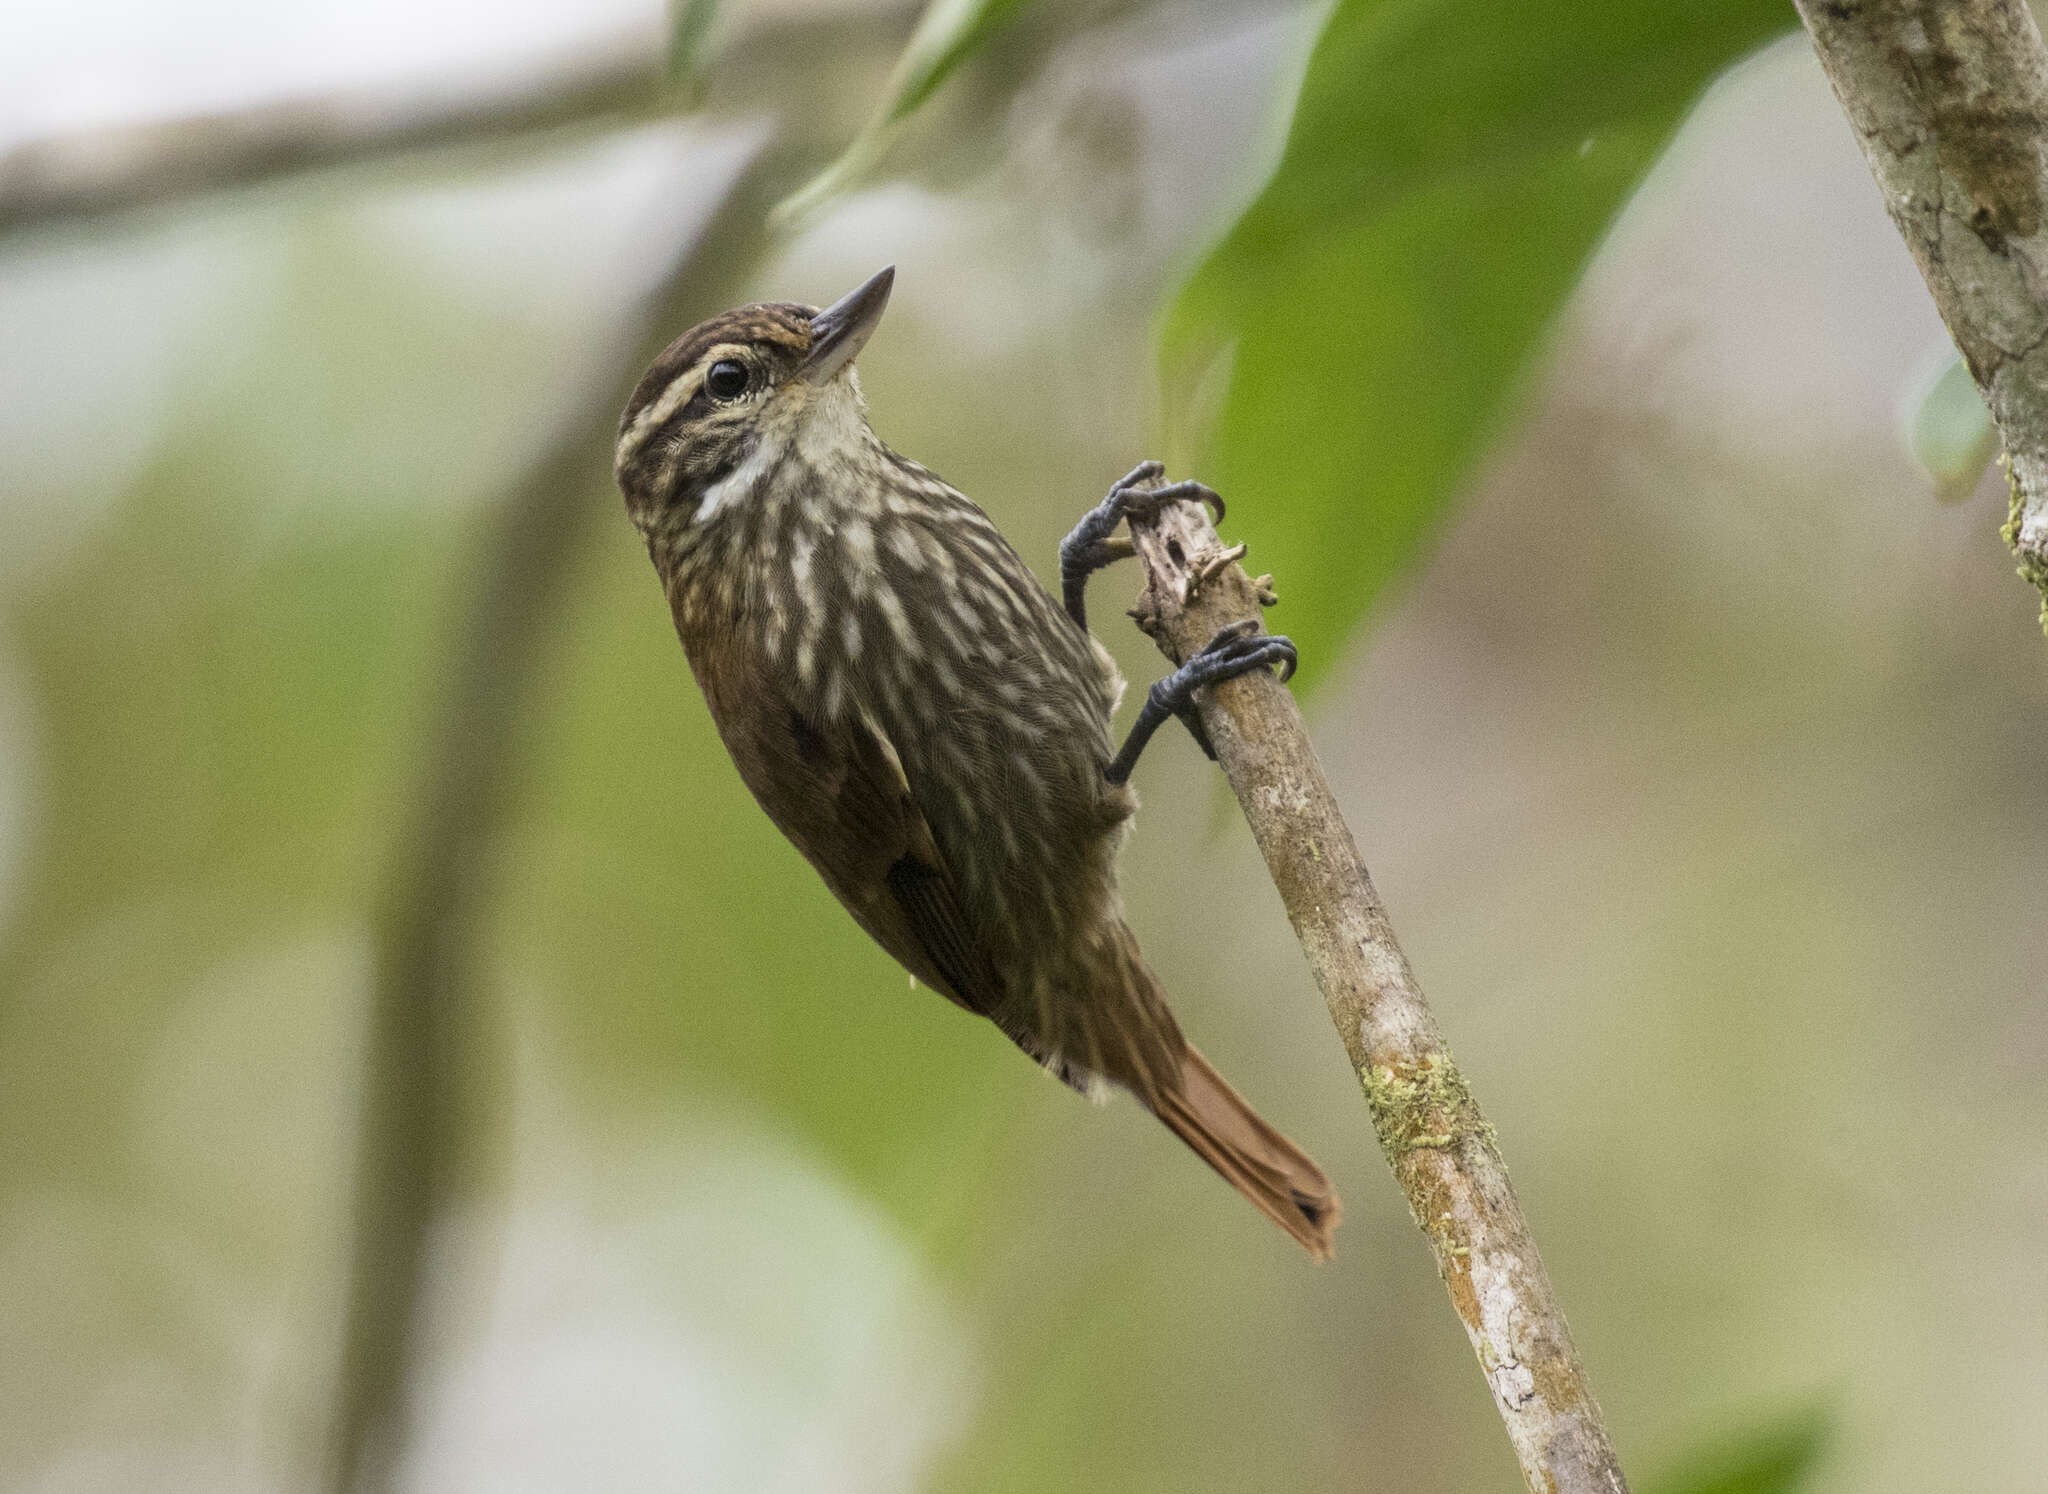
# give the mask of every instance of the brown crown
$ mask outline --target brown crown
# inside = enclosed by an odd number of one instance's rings
[[[636,388],[621,419],[621,430],[628,429],[641,409],[671,383],[677,375],[694,364],[708,349],[723,343],[767,343],[787,350],[800,357],[810,346],[812,318],[817,315],[817,308],[796,303],[758,303],[737,308],[706,320],[681,335],[660,354]]]

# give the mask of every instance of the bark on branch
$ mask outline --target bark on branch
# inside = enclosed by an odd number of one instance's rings
[[[1270,674],[1260,672],[1219,683],[1198,698],[1203,723],[1272,875],[1364,1092],[1380,1141],[1475,1351],[1530,1490],[1543,1494],[1625,1494],[1627,1487],[1552,1286],[1488,1125],[1443,1041],[1325,778],[1292,694]],[[1223,546],[1200,504],[1166,504],[1156,519],[1131,519],[1133,543],[1148,579],[1133,617],[1176,665],[1193,655],[1227,624],[1260,617],[1265,580],[1252,581]]]
[[[1885,200],[2003,437],[2011,512],[2004,534],[2019,560],[2020,573],[2043,592],[2043,622],[2048,625],[2048,52],[2025,0],[1797,0],[1798,8]]]

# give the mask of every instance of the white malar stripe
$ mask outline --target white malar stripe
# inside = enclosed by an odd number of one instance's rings
[[[750,456],[728,475],[706,489],[695,516],[697,523],[704,523],[730,502],[747,498],[779,461],[782,453],[778,444],[762,439]]]

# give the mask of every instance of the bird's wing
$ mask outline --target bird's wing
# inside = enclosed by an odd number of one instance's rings
[[[917,978],[972,1011],[991,1014],[1003,999],[1000,979],[968,920],[954,877],[912,795],[898,753],[880,724],[867,715],[822,725],[763,691],[758,677],[748,683],[745,699],[722,700],[709,679],[706,692],[739,772],[776,825],[818,870],[830,889],[869,933]]]

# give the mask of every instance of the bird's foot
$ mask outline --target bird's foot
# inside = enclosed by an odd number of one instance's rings
[[[1193,703],[1195,690],[1254,670],[1279,665],[1282,683],[1292,677],[1298,657],[1294,644],[1285,636],[1259,633],[1257,619],[1248,619],[1221,629],[1201,651],[1189,659],[1171,674],[1154,683],[1126,741],[1104,773],[1111,783],[1125,783],[1151,736],[1170,715],[1180,717],[1209,758],[1216,756]]]
[[[1211,487],[1189,480],[1153,489],[1141,486],[1163,476],[1163,464],[1148,460],[1140,464],[1114,485],[1103,500],[1084,515],[1060,545],[1060,569],[1064,606],[1077,624],[1086,629],[1085,592],[1087,580],[1095,572],[1133,553],[1128,540],[1111,538],[1117,526],[1131,516],[1148,517],[1169,501],[1198,500],[1210,505],[1216,522],[1221,522],[1225,511],[1223,501]]]

